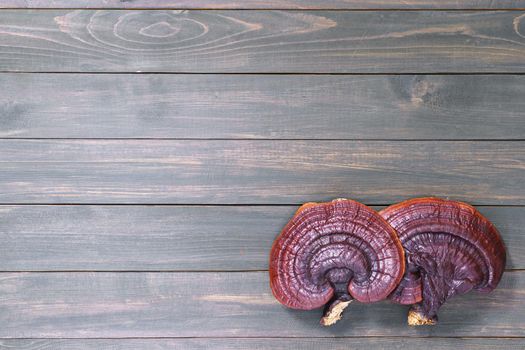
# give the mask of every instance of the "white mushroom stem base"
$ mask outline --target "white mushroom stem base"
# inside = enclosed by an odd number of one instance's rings
[[[433,325],[437,324],[437,317],[429,317],[423,314],[421,310],[417,307],[413,307],[409,310],[408,315],[408,317],[407,322],[409,326],[416,326]]]
[[[342,318],[343,312],[346,308],[352,301],[351,299],[346,300],[344,299],[337,299],[332,302],[329,305],[325,310],[324,315],[320,320],[320,324],[324,326],[330,326],[334,324]]]

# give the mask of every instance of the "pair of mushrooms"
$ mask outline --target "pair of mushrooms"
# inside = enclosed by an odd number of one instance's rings
[[[436,198],[417,198],[393,205],[378,212],[356,201],[340,199],[325,203],[307,203],[300,207],[294,216],[274,242],[270,259],[270,283],[273,294],[285,306],[296,309],[311,310],[326,305],[321,324],[327,326],[332,325],[340,319],[343,311],[354,299],[364,303],[376,302],[387,298],[398,304],[412,305],[408,315],[408,325],[432,325],[436,323],[438,310],[448,298],[474,290],[488,292],[497,287],[504,270],[506,255],[504,245],[496,228],[472,206],[464,203]]]

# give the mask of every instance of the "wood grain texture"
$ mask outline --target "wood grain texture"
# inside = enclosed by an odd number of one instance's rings
[[[75,138],[179,138],[352,139],[522,139],[525,135],[525,75],[373,76],[265,75],[151,75],[0,74],[0,137]]]
[[[140,203],[161,204],[293,204],[344,197],[353,198],[369,204],[386,204],[412,197],[432,195],[466,201],[476,205],[512,204],[525,205],[525,189],[522,185],[524,179],[525,141],[505,142],[445,141],[267,141],[263,140],[225,141],[118,140],[0,140],[0,203]]]
[[[260,337],[405,336],[525,336],[525,293],[525,272],[507,272],[496,290],[489,294],[473,293],[449,300],[440,311],[440,325],[436,327],[407,327],[406,322],[407,307],[383,302],[375,304],[352,304],[347,311],[344,320],[329,328],[318,326],[322,310],[305,311],[285,309],[271,295],[267,272],[255,272],[231,273],[5,273],[0,275],[0,337],[90,338],[123,337]]]
[[[168,206],[0,206],[0,271],[64,271],[68,270],[127,271],[216,271],[267,270],[269,252],[274,239],[294,213],[296,206],[262,207]],[[482,207],[478,209],[500,230],[507,248],[507,269],[525,269],[525,236],[522,231],[525,226],[525,207]]]
[[[358,12],[336,11],[137,11],[53,10],[45,11],[23,10],[5,10],[0,12],[0,71],[121,72],[290,72],[340,73],[511,72],[525,72],[525,15],[522,11],[471,12],[385,11]]]
[[[253,349],[262,350],[268,349],[275,350],[288,350],[292,349],[313,350],[323,349],[328,350],[407,350],[427,348],[435,350],[463,349],[468,350],[492,350],[496,349],[509,350],[522,350],[525,345],[525,340],[521,339],[499,338],[484,338],[472,339],[450,338],[405,338],[401,340],[397,338],[357,338],[296,338],[292,339],[258,338],[234,338],[227,339],[223,338],[189,339],[97,339],[10,339],[0,340],[0,349],[5,350],[102,350],[142,350],[146,349],[155,350],[239,350]]]
[[[126,8],[130,9],[137,8],[148,8],[152,9],[159,8],[198,9],[204,8],[213,9],[514,9],[525,8],[525,2],[521,0],[458,0],[394,0],[390,1],[384,0],[279,0],[245,0],[241,1],[221,0],[95,0],[2,0],[0,8]]]

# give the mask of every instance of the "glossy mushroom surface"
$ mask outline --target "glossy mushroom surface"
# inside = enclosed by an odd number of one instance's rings
[[[320,320],[322,325],[331,325],[340,319],[342,312],[354,298],[366,304],[384,299],[394,290],[404,273],[404,260],[402,247],[395,231],[379,214],[367,206],[351,200],[339,199],[325,203],[307,203],[299,209],[274,242],[270,257],[270,283],[273,294],[283,305],[294,309],[309,310],[318,308],[326,305],[324,317]]]
[[[463,294],[473,290],[488,292],[494,289],[499,282],[504,270],[506,258],[505,248],[499,233],[492,223],[473,207],[465,203],[435,198],[418,198],[398,203],[379,212],[397,232],[405,251],[406,271],[402,280],[390,297],[393,302],[413,305],[409,312],[408,321],[409,325],[431,325],[437,323],[437,312],[446,300],[455,295]]]

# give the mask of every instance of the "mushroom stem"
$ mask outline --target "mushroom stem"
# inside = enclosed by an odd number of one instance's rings
[[[353,301],[350,299],[347,300],[343,299],[335,299],[329,303],[325,309],[324,314],[319,323],[324,326],[330,326],[334,324],[342,318],[342,314],[346,307]]]
[[[342,318],[343,311],[345,310],[347,306],[351,303],[353,299],[347,291],[346,284],[342,287],[336,284],[334,296],[326,306],[324,312],[323,316],[320,321],[320,324],[324,326],[330,326],[334,324]]]
[[[408,315],[408,325],[412,326],[429,325],[435,325],[438,321],[437,312],[441,306],[453,292],[448,287],[446,282],[447,276],[441,271],[435,271],[436,275],[429,275],[426,271],[421,271],[422,287],[422,300],[420,303],[412,305]]]

